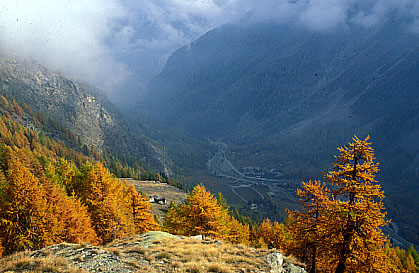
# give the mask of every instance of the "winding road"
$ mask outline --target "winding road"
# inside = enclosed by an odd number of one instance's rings
[[[264,178],[260,177],[254,177],[246,176],[241,172],[227,159],[225,154],[228,147],[227,144],[220,142],[216,142],[210,141],[211,144],[217,147],[217,150],[214,156],[208,160],[207,165],[208,168],[211,173],[217,176],[227,178],[235,181],[229,185],[231,191],[243,201],[246,202],[248,201],[235,190],[236,188],[247,187],[251,188],[263,198],[263,194],[259,192],[259,191],[252,187],[253,184],[262,184],[268,186],[270,191],[275,192],[280,192],[288,199],[293,202],[298,202],[297,198],[291,194],[285,189],[278,186],[279,183],[284,183],[295,182],[295,180],[289,179],[280,179],[282,180]],[[241,184],[237,185],[237,182],[241,182]]]
[[[256,184],[258,185],[262,184],[268,187],[270,191],[282,193],[287,199],[293,202],[298,202],[297,196],[291,193],[285,188],[279,186],[280,184],[285,185],[298,182],[294,179],[282,179],[280,180],[246,176],[241,172],[227,159],[225,154],[228,147],[226,143],[209,141],[209,142],[218,148],[214,156],[208,160],[207,165],[209,171],[216,176],[227,178],[233,180],[229,186],[232,192],[240,199],[247,204],[248,201],[235,190],[238,188],[249,187],[259,195],[263,197],[261,193],[252,186]],[[388,226],[383,227],[383,231],[389,235],[393,245],[407,247],[413,244],[399,235],[397,224],[394,221]]]

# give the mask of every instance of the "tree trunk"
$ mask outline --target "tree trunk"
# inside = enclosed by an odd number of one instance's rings
[[[316,251],[317,249],[315,245],[313,248],[313,250],[311,260],[311,267],[309,273],[315,273],[316,271]]]

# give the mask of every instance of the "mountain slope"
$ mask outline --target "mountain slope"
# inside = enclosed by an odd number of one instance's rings
[[[28,60],[21,60],[8,56],[0,55],[0,93],[12,95],[16,100],[26,103],[34,110],[42,113],[47,118],[54,119],[77,135],[82,143],[87,144],[90,148],[94,148],[101,152],[105,150],[114,154],[123,154],[136,160],[140,160],[153,169],[170,173],[170,167],[167,161],[167,157],[155,142],[145,136],[143,132],[132,129],[128,126],[124,119],[106,99],[102,97],[92,88],[67,79],[58,73],[50,71],[34,61]]]
[[[343,30],[330,32],[311,32],[302,28],[269,24],[244,26],[227,25],[211,31],[187,47],[180,49],[171,56],[162,72],[148,85],[148,92],[141,97],[145,113],[158,121],[200,138],[209,137],[223,140],[231,146],[230,158],[237,167],[256,166],[271,168],[281,165],[285,178],[304,179],[319,177],[320,169],[326,170],[331,163],[335,148],[344,144],[355,134],[361,137],[370,134],[382,170],[378,177],[387,195],[386,204],[390,212],[390,217],[401,223],[401,232],[413,242],[419,242],[418,228],[419,204],[416,199],[419,161],[419,78],[419,35],[406,30],[401,20],[394,20],[375,28],[364,28],[352,25]]]

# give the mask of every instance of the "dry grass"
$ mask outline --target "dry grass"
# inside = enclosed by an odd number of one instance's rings
[[[266,270],[267,266],[264,257],[272,251],[264,249],[254,249],[241,245],[233,245],[213,240],[199,240],[186,238],[181,240],[164,239],[141,251],[142,255],[149,263],[136,272],[217,272],[221,273],[234,272],[254,272]],[[128,248],[121,250],[121,258],[127,257],[135,250]],[[138,248],[134,251],[140,251]]]
[[[152,203],[151,206],[152,214],[157,215],[161,222],[164,222],[164,217],[166,213],[169,208],[171,201],[178,203],[185,200],[186,192],[168,184],[164,183],[158,183],[151,181],[142,181],[129,179],[127,182],[134,185],[136,189],[140,191],[147,196],[159,195],[165,197],[167,202],[164,205]]]
[[[28,257],[33,252],[26,251],[1,258],[0,263],[0,272],[56,272],[69,273],[86,272],[82,270],[77,268],[71,267],[66,259],[52,255],[44,252],[45,256],[39,257]]]
[[[284,262],[288,264],[294,264],[301,267],[306,268],[306,264],[302,262],[298,259],[292,255],[290,255],[284,258]]]
[[[125,265],[124,267],[128,269],[132,272],[144,272],[148,273],[157,272],[216,272],[220,273],[239,272],[265,272],[269,267],[265,258],[272,250],[250,248],[243,245],[233,245],[215,240],[201,240],[188,238],[178,239],[169,238],[160,240],[155,244],[151,244],[148,248],[143,248],[132,242],[131,238],[126,238],[127,241],[121,240],[117,243],[101,249],[118,255]],[[71,267],[65,259],[56,256],[47,250],[42,253],[42,257],[34,258],[29,257],[32,252],[22,252],[11,256],[5,257],[0,260],[0,272],[10,271],[17,272],[63,272],[68,273],[83,272],[82,270]],[[285,261],[300,264],[294,257],[288,257]],[[128,240],[131,244],[126,244]]]

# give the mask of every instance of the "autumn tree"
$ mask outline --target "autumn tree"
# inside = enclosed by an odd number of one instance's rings
[[[220,238],[225,234],[226,213],[217,202],[217,199],[201,184],[195,187],[191,193],[187,196],[184,204],[176,205],[171,206],[166,217],[165,226],[168,230],[178,234],[190,236],[193,235],[201,235],[216,238]]]
[[[408,248],[407,253],[409,253],[411,255],[414,261],[415,265],[416,271],[419,272],[419,255],[416,250],[414,246],[412,245]]]
[[[134,233],[135,229],[131,211],[124,193],[124,186],[122,182],[114,177],[100,162],[92,166],[89,162],[82,168],[80,181],[76,190],[76,193],[87,207],[91,217],[93,226],[102,243],[107,243],[117,238]]]
[[[164,226],[163,224],[164,231],[174,234],[185,235],[190,233],[189,227],[186,224],[188,215],[186,215],[185,210],[185,205],[183,204],[179,204],[179,205],[172,201],[170,204],[169,210],[167,212],[165,216]]]
[[[375,174],[378,170],[378,163],[374,162],[375,157],[368,137],[364,140],[360,140],[355,136],[352,143],[338,149],[340,153],[336,158],[333,170],[325,174],[325,178],[330,185],[329,189],[319,183],[313,183],[305,184],[299,194],[302,199],[303,212],[292,212],[290,217],[303,226],[294,225],[290,230],[304,244],[311,246],[311,263],[314,268],[317,255],[328,257],[328,266],[321,271],[333,271],[337,273],[350,272],[386,272],[386,260],[384,250],[384,246],[387,240],[380,228],[388,223],[384,218],[385,216],[382,200],[384,196],[383,192],[375,179]]]
[[[371,143],[368,142],[369,136],[364,140],[360,140],[355,136],[352,143],[347,146],[338,148],[340,154],[337,158],[334,164],[334,170],[327,173],[325,177],[332,186],[332,198],[329,207],[331,216],[334,216],[334,220],[335,224],[331,234],[332,246],[337,253],[338,263],[335,272],[340,273],[351,270],[355,270],[367,272],[372,271],[378,272],[385,271],[386,264],[383,250],[384,244],[388,241],[380,228],[389,223],[384,218],[386,215],[382,201],[384,194],[380,186],[375,179],[375,175],[378,171],[378,163],[374,162],[375,158]]]
[[[7,176],[7,182],[2,189],[2,193],[0,203],[0,235],[5,253],[9,254],[14,251],[28,249],[35,249],[40,248],[52,243],[51,237],[49,235],[50,228],[49,217],[47,209],[48,205],[43,191],[38,181],[25,167],[18,159],[14,159],[9,165]]]
[[[228,221],[226,234],[226,240],[230,242],[231,243],[236,243],[249,244],[249,239],[250,231],[249,226],[241,223],[233,217],[229,216],[231,217],[228,217]]]
[[[72,163],[63,158],[61,158],[55,162],[49,162],[45,169],[46,174],[51,180],[54,183],[65,189],[68,195],[71,195],[76,192],[78,186],[76,181],[77,171],[77,167]]]
[[[2,246],[2,242],[0,237],[0,258],[2,255],[4,250]]]
[[[46,198],[48,203],[47,209],[49,213],[49,224],[52,226],[50,236],[54,243],[68,242],[75,243],[84,243],[97,244],[99,241],[95,231],[92,226],[92,222],[88,213],[87,209],[75,195],[68,196],[63,188],[58,187],[53,184],[49,183],[44,185]]]
[[[309,268],[309,273],[317,272],[318,262],[324,263],[320,268],[326,268],[325,264],[330,258],[331,253],[328,253],[329,257],[324,257],[325,251],[327,247],[324,242],[327,236],[327,226],[329,222],[327,208],[329,190],[327,189],[325,184],[318,181],[310,181],[302,183],[302,189],[297,189],[297,195],[300,197],[301,211],[288,211],[289,215],[287,228],[288,232],[291,237],[287,242],[287,251],[299,257],[304,261],[308,262]]]
[[[144,197],[139,193],[136,190],[132,184],[126,189],[126,194],[133,218],[136,232],[141,234],[150,231],[157,230],[159,229],[158,225],[155,221],[153,216],[150,212],[150,203],[146,201]]]
[[[7,109],[8,107],[9,109],[9,103],[7,99],[7,98],[2,95],[0,97],[0,104]]]

